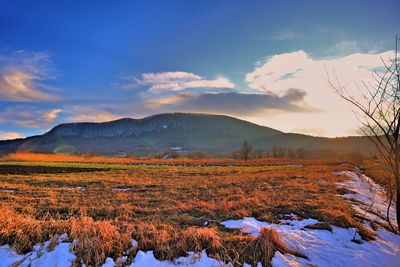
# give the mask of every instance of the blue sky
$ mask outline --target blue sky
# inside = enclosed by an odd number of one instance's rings
[[[185,111],[227,114],[286,131],[291,131],[317,135],[333,136],[354,134],[358,124],[353,115],[342,127],[338,122],[351,110],[335,101],[326,102],[330,95],[329,89],[320,89],[320,80],[324,79],[316,69],[322,64],[341,69],[350,67],[345,57],[350,55],[352,69],[362,65],[377,66],[370,55],[381,56],[393,49],[395,34],[399,34],[400,16],[400,2],[396,1],[110,1],[2,1],[0,11],[0,139],[43,133],[58,123],[74,121],[101,121],[124,117],[138,118],[162,112]],[[347,111],[335,117],[334,106]],[[363,73],[349,78],[362,79],[368,76]],[[268,79],[271,72],[279,74],[275,80]],[[293,71],[291,62],[298,62],[298,68]],[[315,84],[310,84],[309,78],[314,76]],[[358,53],[364,57],[351,57]]]

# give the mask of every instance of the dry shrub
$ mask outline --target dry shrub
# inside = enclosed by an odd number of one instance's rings
[[[146,251],[153,250],[155,257],[160,260],[172,260],[178,258],[178,257],[187,255],[188,251],[200,252],[203,250],[216,250],[222,245],[221,238],[216,230],[212,228],[198,227],[191,227],[184,229],[178,229],[166,224],[137,223],[133,228],[132,237],[139,242],[139,249]]]
[[[265,227],[261,230],[260,234],[256,239],[256,244],[260,246],[260,251],[262,251],[261,255],[265,255],[264,257],[268,259],[268,261],[264,261],[264,263],[269,263],[275,253],[275,251],[278,251],[282,253],[282,254],[289,253],[295,256],[300,257],[306,258],[307,257],[291,248],[290,248],[284,243],[279,234],[275,229]]]
[[[368,229],[359,221],[353,218],[357,216],[352,217],[351,214],[353,211],[347,213],[343,211],[337,210],[320,209],[320,213],[317,219],[321,220],[326,222],[322,224],[334,225],[345,228],[353,227],[357,229],[362,239],[366,241],[375,240],[376,236],[374,232]]]
[[[330,224],[325,223],[321,222],[318,222],[318,223],[307,225],[304,227],[308,229],[319,230],[326,230],[332,232],[332,228]]]
[[[139,248],[145,251],[150,250],[154,250],[158,245],[168,243],[169,240],[173,238],[174,235],[176,235],[176,229],[170,225],[166,224],[155,224],[143,222],[138,222],[133,226],[132,235],[133,239],[137,240],[139,244]]]
[[[130,233],[121,233],[116,226],[115,226],[109,221],[95,221],[91,218],[85,217],[78,219],[71,219],[71,225],[70,236],[76,241],[72,244],[71,249],[77,257],[77,263],[82,259],[87,266],[99,266],[104,263],[106,257],[116,258],[122,255],[124,251],[129,248],[130,240]]]
[[[314,218],[318,219],[320,221],[326,222],[329,224],[335,225],[340,227],[347,228],[355,225],[356,221],[350,216],[352,215],[347,212],[346,212],[339,210],[334,210],[325,208],[321,208]]]
[[[376,239],[376,235],[374,231],[372,231],[366,227],[365,226],[364,224],[360,224],[359,222],[358,228],[358,232],[363,240],[367,241],[371,241]]]
[[[271,259],[273,258],[276,251],[283,253],[289,253],[298,257],[306,258],[304,255],[288,247],[282,240],[278,232],[274,229],[265,227],[266,228],[261,229],[259,237],[254,237],[250,235],[243,235],[243,234],[227,237],[224,241],[220,250],[215,253],[209,253],[216,258],[224,262],[228,263],[228,262],[232,263],[236,266],[241,266],[245,263],[255,266],[261,261],[262,266],[270,266]]]
[[[17,252],[21,254],[31,251],[35,244],[47,241],[55,235],[59,235],[66,231],[66,225],[64,222],[51,220],[49,221],[41,221],[27,216],[23,216],[14,212],[11,210],[3,207],[0,213],[0,244],[8,244],[16,249]]]
[[[214,228],[206,228],[204,227],[200,228],[196,227],[189,227],[180,233],[177,245],[181,250],[185,251],[189,251],[200,252],[205,249],[213,251],[217,249],[221,246],[222,242],[221,243],[221,238],[218,233]]]

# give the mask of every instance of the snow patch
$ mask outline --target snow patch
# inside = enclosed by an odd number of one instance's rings
[[[399,266],[400,258],[400,236],[388,231],[382,227],[375,231],[377,236],[375,241],[367,242],[364,241],[359,244],[352,241],[357,229],[353,228],[344,228],[332,226],[332,232],[325,230],[308,229],[304,226],[320,222],[315,219],[309,219],[297,220],[295,214],[282,215],[282,218],[279,224],[258,221],[254,218],[246,218],[239,220],[230,220],[222,222],[225,227],[232,228],[240,228],[243,232],[258,236],[262,227],[267,227],[272,228],[279,232],[286,245],[308,257],[308,260],[296,257],[290,254],[284,254],[276,252],[271,262],[272,266],[305,266],[312,264],[319,266]],[[385,219],[387,207],[387,203],[384,189],[365,175],[356,173],[351,171],[336,172],[335,175],[344,175],[350,179],[348,181],[337,183],[337,185],[352,191],[352,194],[346,194],[341,196],[348,199],[357,200],[352,205],[355,211],[366,218],[363,222],[367,228],[373,231],[369,220],[386,227],[388,226]],[[395,209],[394,204],[390,211],[392,224],[396,226]],[[357,233],[355,239],[362,240]]]
[[[337,184],[339,186],[355,192],[352,194],[345,194],[340,196],[348,199],[358,201],[354,204],[352,204],[353,209],[360,215],[367,219],[389,228],[388,222],[386,220],[386,215],[388,204],[385,191],[382,187],[367,176],[363,174],[358,174],[351,171],[334,172],[337,175],[343,175],[351,179]],[[394,228],[397,224],[395,206],[397,205],[393,202],[390,209],[390,220]]]
[[[0,191],[8,193],[14,193],[17,191],[14,189],[1,189]]]
[[[129,266],[134,267],[144,266],[149,267],[161,267],[180,266],[203,267],[209,267],[234,266],[230,264],[226,265],[226,264],[215,259],[208,257],[205,251],[203,251],[200,253],[188,252],[188,257],[180,257],[173,261],[160,261],[155,258],[152,251],[142,252],[144,251],[139,251],[136,256],[133,263]]]
[[[332,226],[332,232],[325,230],[317,230],[304,228],[307,225],[316,223],[320,221],[315,219],[293,220],[280,220],[281,224],[277,224],[259,221],[254,218],[247,218],[236,220],[232,220],[221,222],[226,228],[240,228],[243,232],[258,236],[262,227],[268,227],[277,230],[287,246],[307,256],[309,260],[296,257],[290,254],[283,254],[276,252],[272,262],[272,266],[307,266],[307,264],[314,264],[320,266],[381,266],[392,261],[395,256],[400,252],[400,237],[392,233],[385,230],[381,230],[377,231],[378,237],[375,241],[358,244],[352,241],[356,228],[344,228]],[[355,239],[361,239],[358,234]]]
[[[114,191],[119,192],[124,192],[132,190],[132,188],[114,188]]]
[[[131,244],[132,248],[137,248],[138,247],[138,243],[135,239],[131,239]]]
[[[7,245],[0,247],[0,266],[14,266],[25,267],[32,266],[30,267],[48,266],[67,267],[72,266],[73,261],[77,258],[70,251],[70,243],[64,242],[68,237],[65,233],[58,238],[58,243],[52,251],[47,251],[52,241],[48,241],[42,244],[35,245],[32,252],[30,252],[25,255],[18,255],[14,248]]]
[[[109,257],[107,257],[104,264],[103,263],[102,267],[114,267],[115,265],[115,263],[113,259]]]

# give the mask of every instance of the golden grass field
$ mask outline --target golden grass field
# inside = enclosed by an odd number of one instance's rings
[[[77,265],[82,261],[87,265],[100,266],[107,257],[117,258],[130,248],[130,242],[132,238],[138,241],[140,251],[153,250],[157,259],[173,259],[183,255],[188,251],[200,251],[205,249],[209,255],[221,260],[239,265],[244,262],[256,264],[260,262],[267,267],[276,250],[283,252],[288,250],[274,230],[264,230],[258,238],[242,234],[240,230],[227,229],[219,223],[224,220],[238,219],[248,216],[264,221],[277,222],[282,214],[294,213],[303,218],[316,218],[324,224],[311,226],[324,228],[330,225],[359,228],[361,236],[367,240],[375,237],[358,221],[348,201],[336,195],[346,193],[334,184],[346,178],[333,175],[333,172],[349,169],[349,165],[342,165],[339,160],[309,160],[295,161],[287,159],[259,159],[246,162],[227,159],[215,159],[193,160],[177,159],[167,163],[176,164],[190,163],[194,166],[179,166],[135,165],[134,163],[158,164],[166,162],[161,160],[149,160],[94,158],[67,156],[51,156],[39,155],[35,158],[29,154],[8,156],[0,162],[0,243],[13,245],[21,254],[30,251],[35,244],[49,240],[57,235],[68,233],[70,239],[79,241],[73,245]],[[129,261],[134,258],[136,250],[129,250]],[[283,166],[287,164],[301,164],[305,165]],[[217,167],[206,165],[221,164]]]

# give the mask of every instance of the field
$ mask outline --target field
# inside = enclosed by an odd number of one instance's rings
[[[359,221],[360,217],[353,210],[350,202],[339,196],[350,191],[338,187],[336,183],[346,181],[345,177],[333,173],[354,168],[336,161],[306,160],[295,162],[287,160],[267,159],[246,162],[220,159],[212,160],[186,160],[167,161],[168,165],[160,166],[160,161],[122,162],[108,162],[104,159],[100,162],[92,163],[88,160],[65,160],[16,161],[12,157],[0,162],[0,245],[10,245],[20,254],[31,252],[35,245],[52,239],[52,247],[56,246],[58,236],[67,233],[67,242],[72,242],[71,249],[76,257],[73,263],[78,266],[83,262],[88,266],[101,266],[108,257],[115,260],[125,255],[124,265],[132,263],[138,251],[152,251],[157,260],[174,260],[190,251],[199,252],[205,250],[208,256],[223,262],[240,266],[245,262],[254,266],[259,262],[268,267],[276,251],[306,257],[286,245],[274,229],[264,229],[259,236],[248,235],[237,229],[230,229],[220,223],[224,221],[251,217],[263,222],[278,223],[287,214],[295,214],[298,219],[316,218],[320,223],[304,226],[311,229],[331,230],[331,225],[345,228],[354,227],[364,241],[373,240],[376,234]],[[132,240],[137,240],[138,246],[132,246]]]

